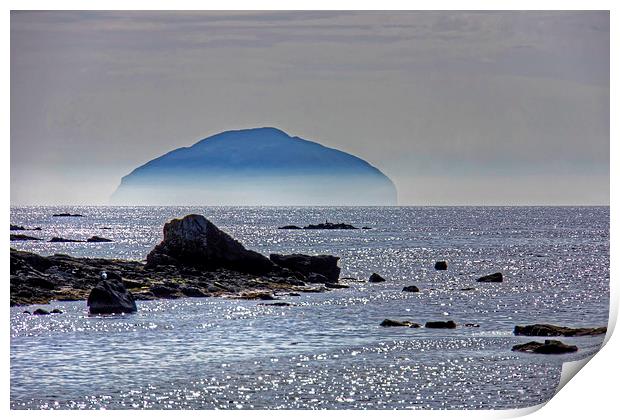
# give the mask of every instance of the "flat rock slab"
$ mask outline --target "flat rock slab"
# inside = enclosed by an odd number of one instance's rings
[[[544,340],[546,341],[543,343],[533,341],[526,343],[513,346],[512,351],[517,351],[529,353],[544,354],[561,354],[577,352],[579,347],[572,345],[568,345],[557,340]]]
[[[515,326],[514,331],[514,335],[521,336],[536,336],[547,337],[558,336],[571,337],[588,336],[605,334],[607,331],[607,327],[583,328],[574,328],[544,324],[533,324],[535,325]]]
[[[380,326],[385,327],[400,327],[419,328],[420,326],[421,325],[410,321],[400,321],[388,319],[383,319],[385,320],[381,322]]]

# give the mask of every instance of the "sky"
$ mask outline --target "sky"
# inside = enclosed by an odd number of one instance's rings
[[[380,169],[396,183],[400,205],[609,205],[609,56],[610,40],[608,11],[461,12],[449,11],[357,12],[349,11],[263,12],[11,12],[11,204],[106,204],[123,176],[155,157],[226,130],[269,126],[358,156]]]

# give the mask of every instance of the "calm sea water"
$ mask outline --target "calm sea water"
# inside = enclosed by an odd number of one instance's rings
[[[328,253],[341,257],[342,276],[365,279],[374,271],[389,279],[382,284],[351,282],[351,288],[284,299],[298,306],[282,307],[260,306],[259,302],[206,298],[138,302],[138,313],[120,317],[88,317],[85,302],[63,302],[11,309],[11,408],[153,408],[157,409],[268,408],[369,408],[434,408],[500,409],[533,406],[551,398],[559,381],[562,362],[587,357],[599,348],[603,337],[561,339],[580,348],[578,353],[564,356],[540,356],[511,352],[512,345],[532,340],[511,335],[516,324],[547,323],[571,326],[606,326],[609,309],[609,207],[435,207],[349,208],[132,207],[13,207],[10,223],[43,228],[33,236],[84,239],[96,235],[112,238],[114,243],[73,243],[13,242],[10,246],[47,255],[55,253],[141,260],[160,239],[165,221],[191,213],[202,214],[250,248],[263,253]],[[406,319],[418,322],[453,319],[460,325],[455,331],[380,327],[383,318]],[[277,230],[278,225],[322,222],[326,220],[374,228],[354,231],[301,231]],[[477,276],[503,271],[506,281],[498,284],[475,283]],[[38,317],[21,313],[38,307],[63,309],[64,314]],[[85,214],[85,218],[57,218],[50,215],[65,211]],[[434,271],[434,260],[448,260],[449,271]],[[418,285],[421,293],[401,293],[405,285]],[[462,327],[463,323],[478,323],[480,328]]]

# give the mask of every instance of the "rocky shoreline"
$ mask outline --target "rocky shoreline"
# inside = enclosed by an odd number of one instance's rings
[[[334,256],[282,255],[272,254],[271,259],[248,249],[200,215],[190,215],[180,219],[176,219],[164,225],[164,240],[149,253],[146,262],[113,259],[73,257],[68,255],[58,254],[47,257],[26,251],[10,250],[10,306],[36,304],[46,304],[53,300],[85,300],[101,280],[101,273],[105,272],[108,279],[120,281],[136,300],[169,299],[188,297],[226,296],[248,299],[270,300],[278,293],[320,292],[330,288],[347,287],[338,283],[339,268],[337,262],[339,258]]]

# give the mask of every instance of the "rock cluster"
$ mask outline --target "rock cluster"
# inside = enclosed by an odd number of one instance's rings
[[[11,268],[10,287],[11,305],[48,303],[52,300],[85,300],[99,281],[101,271],[107,272],[107,280],[116,280],[138,300],[162,298],[171,299],[182,297],[226,296],[259,299],[275,291],[302,292],[318,292],[333,288],[348,287],[337,282],[340,270],[337,264],[339,258],[327,255],[311,256],[300,254],[272,256],[273,261],[256,252],[247,250],[239,243],[201,216],[192,215],[167,223],[164,229],[164,240],[149,253],[146,264],[136,261],[93,258],[77,258],[61,254],[45,257],[33,253],[11,249],[10,256]]]

